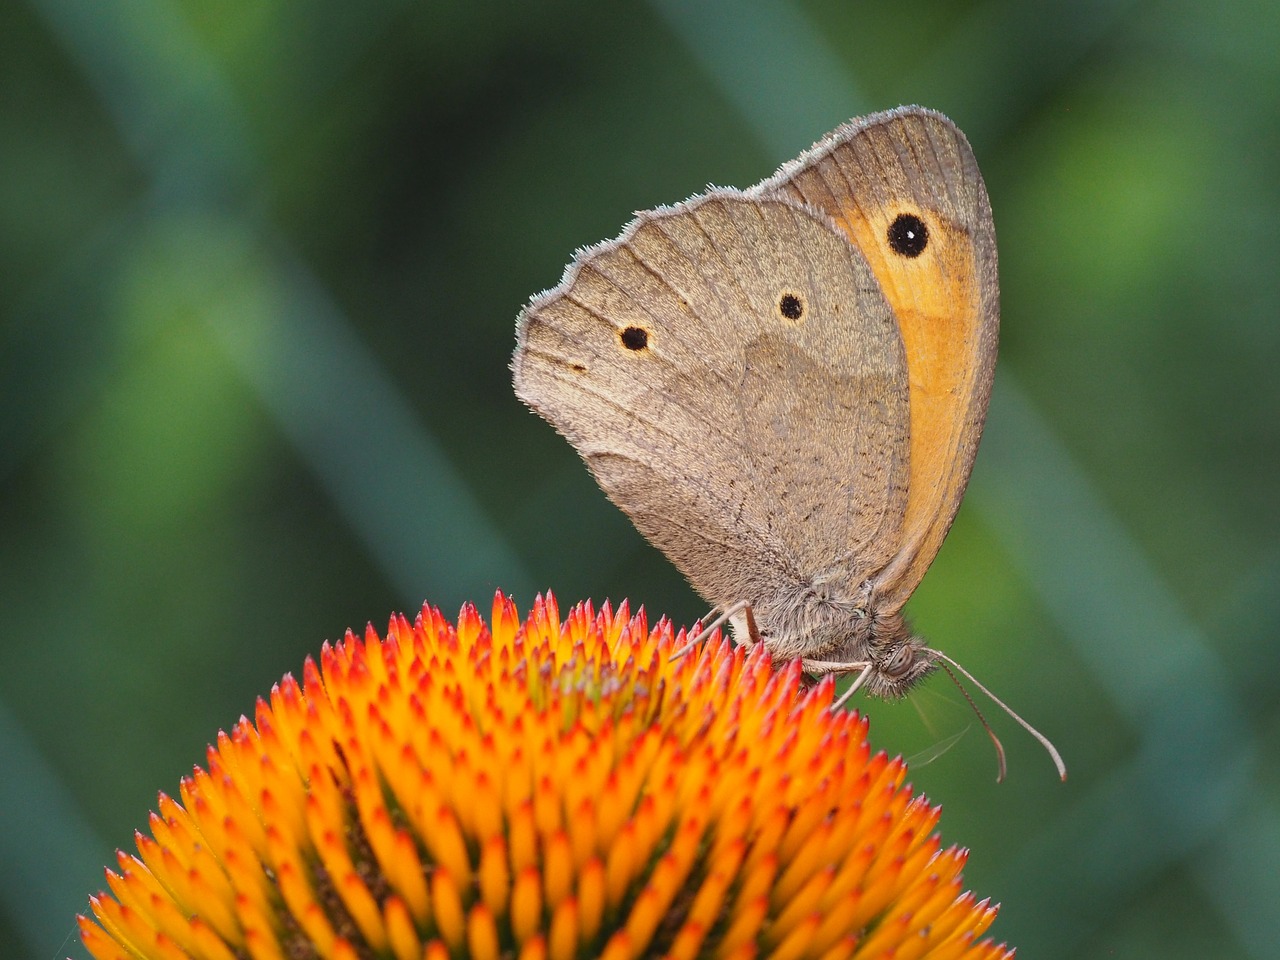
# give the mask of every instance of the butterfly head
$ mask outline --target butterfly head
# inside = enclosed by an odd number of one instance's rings
[[[899,613],[886,616],[871,615],[866,640],[856,645],[861,651],[850,650],[851,658],[867,659],[872,665],[863,687],[872,695],[886,699],[894,699],[904,696],[920,681],[936,668],[937,660],[935,652],[927,646],[923,638],[914,635]]]

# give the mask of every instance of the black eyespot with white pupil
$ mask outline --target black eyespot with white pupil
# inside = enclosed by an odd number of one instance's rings
[[[890,248],[900,255],[910,258],[918,257],[927,247],[929,240],[928,230],[924,222],[916,214],[900,213],[890,225],[887,232],[887,238]]]
[[[785,290],[778,296],[777,309],[780,316],[786,320],[794,323],[800,321],[804,316],[807,310],[807,304],[803,294],[793,290]]]
[[[633,326],[629,326],[621,331],[619,337],[623,346],[632,351],[639,351],[645,349],[648,344],[648,333],[644,328]]]

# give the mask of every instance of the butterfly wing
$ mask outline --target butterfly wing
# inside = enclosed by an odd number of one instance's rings
[[[999,320],[997,261],[994,229],[987,193],[966,137],[943,115],[910,106],[856,120],[840,128],[751,191],[751,195],[788,197],[826,212],[862,254],[894,312],[905,345],[910,387],[910,469],[901,548],[874,577],[886,611],[899,609],[927,571],[949,529],[967,484],[986,414],[996,358]],[[925,228],[923,234],[913,226],[912,216]]]
[[[749,198],[736,191],[717,191],[683,204],[640,215],[617,240],[580,252],[559,286],[535,298],[520,316],[513,368],[516,393],[574,444],[607,494],[712,604],[750,599],[760,615],[832,569],[878,571],[892,558],[905,506],[908,408],[903,347],[894,316],[869,266],[824,216],[790,200]]]

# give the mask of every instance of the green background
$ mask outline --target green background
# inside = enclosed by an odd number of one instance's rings
[[[1034,741],[989,709],[1010,753],[1011,781],[997,787],[990,745],[944,677],[901,704],[866,703],[876,745],[913,758],[912,781],[943,807],[943,839],[972,847],[967,885],[1005,905],[993,931],[1029,957],[1268,957],[1280,940],[1278,541],[1280,199],[1280,3],[1260,2],[690,3],[231,2],[19,0],[0,9],[0,956],[79,956],[71,918],[103,884],[101,870],[214,738],[325,640],[430,600],[449,611],[507,588],[526,611],[535,591],[551,586],[562,601],[627,597],[688,623],[704,606],[597,490],[571,448],[513,398],[508,369],[516,313],[530,295],[555,283],[574,248],[614,236],[635,210],[681,199],[710,183],[749,186],[848,117],[913,101],[944,110],[970,135],[992,198],[1001,249],[1003,340],[991,415],[969,495],[950,538],[911,606],[917,626],[1057,741],[1072,770],[1063,786]]]

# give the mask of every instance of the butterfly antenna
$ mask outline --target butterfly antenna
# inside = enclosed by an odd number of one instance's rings
[[[1006,769],[1004,750],[999,740],[972,699],[947,664],[956,669],[1026,730],[1046,749],[1054,763],[1063,783],[1067,778],[1067,770],[1061,755],[1051,741],[1005,703],[956,661],[941,651],[931,650],[932,654],[944,662],[941,665],[968,701],[997,748],[999,769],[998,782],[1003,780]]]
[[[1007,771],[1006,755],[1002,744],[998,737],[975,702],[946,663],[941,663],[940,665],[960,691],[976,715],[993,744],[997,753],[998,767],[997,784],[1004,781]]]

